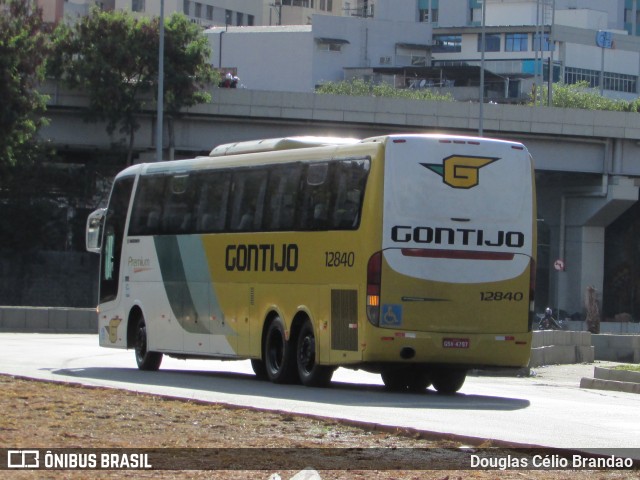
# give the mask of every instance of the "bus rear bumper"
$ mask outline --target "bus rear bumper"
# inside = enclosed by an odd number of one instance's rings
[[[362,360],[366,363],[398,363],[451,364],[464,366],[469,368],[485,366],[506,367],[526,367],[529,362],[532,338],[531,332],[513,333],[472,334],[456,333],[432,333],[377,330],[377,335],[369,338],[364,347]]]

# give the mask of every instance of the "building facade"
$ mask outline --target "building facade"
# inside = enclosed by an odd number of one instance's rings
[[[312,25],[265,27],[224,27],[212,28],[205,31],[211,46],[211,62],[214,67],[236,73],[244,86],[251,89],[296,92],[312,92],[319,83],[344,79],[346,69],[382,64],[387,65],[409,65],[419,57],[424,65],[427,61],[429,49],[428,40],[431,36],[431,27],[427,23],[391,21],[358,17],[332,17],[314,14]]]
[[[345,14],[345,8],[349,9],[349,3],[342,0],[195,0],[164,0],[164,11],[167,16],[177,12],[185,14],[193,22],[208,28],[216,26],[263,26],[304,25],[311,23],[311,15],[320,14],[341,16]],[[115,0],[115,8],[146,16],[158,16],[160,12],[160,0]]]

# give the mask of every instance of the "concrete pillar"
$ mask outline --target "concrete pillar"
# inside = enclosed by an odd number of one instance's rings
[[[593,286],[601,296],[603,289],[604,274],[605,226],[567,226],[565,237],[565,271],[556,272],[558,284],[557,306],[570,314],[575,313],[582,313],[584,309],[584,298],[587,287]]]
[[[604,177],[603,190],[580,193],[564,193],[561,202],[560,243],[559,252],[565,263],[565,271],[557,273],[556,289],[554,305],[570,313],[583,312],[585,295],[589,286],[595,287],[601,300],[604,278],[605,228],[638,200],[638,189],[633,178],[618,176]]]

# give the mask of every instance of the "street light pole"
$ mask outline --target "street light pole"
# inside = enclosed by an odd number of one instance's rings
[[[163,132],[163,102],[164,80],[164,0],[160,0],[159,37],[159,51],[158,74],[157,110],[156,141],[156,161],[161,162],[162,160]]]
[[[485,72],[485,55],[486,43],[485,45],[486,37],[486,10],[485,6],[486,0],[482,0],[482,13],[481,36],[481,59],[480,82],[479,109],[479,121],[478,134],[481,138],[483,135],[483,127],[484,105]]]

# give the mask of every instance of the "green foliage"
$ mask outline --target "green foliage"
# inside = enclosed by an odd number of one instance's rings
[[[0,165],[14,165],[19,162],[26,162],[38,156],[38,146],[35,138],[38,128],[46,122],[42,115],[45,110],[47,97],[38,93],[35,88],[43,76],[43,63],[48,51],[48,36],[39,10],[35,8],[35,2],[20,0],[0,0]]]
[[[173,14],[165,24],[164,96],[165,108],[169,113],[176,115],[182,108],[211,101],[211,95],[204,90],[208,85],[217,84],[219,80],[219,73],[215,71],[209,63],[210,49],[207,38],[203,35],[199,27],[182,14]]]
[[[638,100],[632,102],[607,98],[590,88],[588,83],[585,81],[573,84],[555,83],[553,86],[552,106],[562,108],[572,108],[589,110],[626,111],[638,111]],[[544,86],[541,93],[542,98],[547,99],[547,87]],[[530,105],[534,105],[534,95],[531,95],[530,101]]]
[[[89,96],[89,109],[85,118],[90,121],[105,121],[109,135],[120,125],[120,132],[130,135],[130,147],[132,146],[134,133],[139,127],[137,116],[145,106],[153,85],[152,77],[158,70],[153,64],[154,56],[157,46],[150,21],[146,19],[138,20],[123,12],[107,12],[94,8],[90,15],[82,17],[72,27],[61,23],[54,33],[54,55],[50,62],[49,72],[71,87],[86,91]]]
[[[108,133],[112,134],[117,128],[129,137],[128,163],[131,163],[135,133],[139,127],[138,119],[141,112],[154,107],[157,94],[159,37],[159,19],[137,18],[126,12],[118,11],[107,12],[94,8],[89,16],[82,17],[74,26],[61,25],[56,29],[54,37],[54,54],[48,64],[49,73],[71,87],[87,91],[90,105],[86,116],[88,121],[105,121]],[[175,115],[183,108],[210,100],[210,96],[201,89],[216,78],[207,62],[209,54],[207,41],[197,26],[189,22],[185,15],[174,15],[165,21],[164,98],[166,110]]]
[[[417,100],[446,101],[453,101],[453,97],[449,94],[441,94],[437,92],[426,89],[417,90],[411,89],[398,89],[387,83],[374,84],[360,79],[354,79],[349,81],[333,82],[328,82],[323,84],[316,89],[316,93],[339,95],[362,96],[387,97],[412,99]]]

